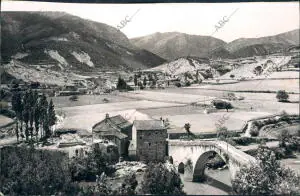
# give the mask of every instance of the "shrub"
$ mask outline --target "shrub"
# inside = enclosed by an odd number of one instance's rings
[[[77,95],[73,95],[68,99],[71,101],[78,101],[78,96]]]
[[[185,86],[191,86],[190,80],[189,82],[188,80],[185,84]]]
[[[242,195],[300,195],[300,176],[295,173],[292,169],[282,167],[279,162],[276,158],[275,153],[269,149],[265,147],[260,146],[257,153],[256,158],[259,164],[254,164],[249,167],[244,166],[237,174],[235,178],[232,182],[233,189],[237,194]]]
[[[232,109],[233,107],[231,104],[231,103],[225,101],[219,100],[213,100],[212,103],[217,109]]]
[[[174,84],[175,86],[179,88],[180,86],[181,88],[181,83],[178,82]]]
[[[287,102],[289,97],[289,96],[285,90],[279,90],[278,92],[277,90],[276,98],[277,98],[279,102]]]
[[[252,129],[250,131],[250,135],[253,137],[257,137],[259,134],[259,129],[256,127],[252,127]]]
[[[178,173],[172,169],[169,170],[166,166],[161,163],[157,164],[150,164],[145,172],[141,186],[141,190],[140,190],[142,194],[153,194],[174,195],[181,195],[185,194],[183,191],[183,185],[181,181],[180,177]]]
[[[74,195],[79,188],[71,183],[71,177],[68,168],[68,157],[63,152],[30,149],[26,147],[5,147],[1,149],[0,170],[1,168],[0,177],[0,190],[6,195],[56,195],[64,193],[63,195]],[[68,191],[74,191],[69,193]]]

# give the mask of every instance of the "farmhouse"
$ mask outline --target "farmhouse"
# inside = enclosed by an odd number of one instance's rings
[[[167,150],[166,147],[167,130],[161,120],[136,120],[133,122],[132,133],[132,140],[129,147],[129,156],[133,159],[140,161],[163,161],[166,155]]]
[[[129,140],[131,140],[131,133],[132,123],[129,122],[120,115],[109,117],[109,113],[108,115],[107,113],[105,119],[96,124],[92,127],[93,137],[102,139],[106,139],[111,141],[115,143],[118,147],[119,155],[127,157],[128,153]]]

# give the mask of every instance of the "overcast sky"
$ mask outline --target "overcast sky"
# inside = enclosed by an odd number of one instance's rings
[[[121,31],[130,38],[142,36],[158,32],[171,32],[175,31],[189,34],[202,35],[212,35],[227,42],[231,41],[238,38],[247,38],[274,35],[299,28],[299,2],[282,3],[226,3],[202,4],[198,3],[172,4],[81,4],[59,3],[29,2],[1,1],[1,11],[63,11],[80,17],[107,24],[116,27],[127,15],[129,19],[133,15],[132,19]],[[215,33],[215,25],[225,17],[229,17],[233,13],[232,17]]]

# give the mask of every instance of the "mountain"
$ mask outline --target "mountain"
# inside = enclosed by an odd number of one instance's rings
[[[62,12],[1,12],[1,58],[4,63],[14,59],[29,65],[48,65],[53,70],[69,70],[79,72],[91,72],[107,70],[131,70],[149,68],[165,62],[162,58],[148,51],[135,47],[124,34],[115,28],[105,24],[84,19]]]
[[[131,39],[131,42],[138,47],[145,49],[154,53],[166,59],[170,60],[174,60],[180,57],[189,56],[193,56],[204,57],[208,55],[208,51],[226,44],[226,42],[216,38],[208,36],[191,35],[182,33],[174,32],[167,33],[157,33],[146,36]]]
[[[257,47],[257,45],[265,46],[265,49],[268,49],[272,51],[276,50],[280,47],[282,49],[287,48],[294,45],[299,45],[299,28],[295,30],[291,31],[272,36],[263,37],[257,38],[243,38],[237,39],[227,44],[226,43],[225,49],[226,49],[231,52],[236,52],[240,50],[241,49],[251,46]]]
[[[173,32],[167,33],[157,33],[150,35],[131,39],[131,42],[138,47],[148,50],[168,60],[174,60],[180,57],[191,56],[221,58],[235,58],[256,56],[265,55],[271,53],[282,52],[292,46],[299,46],[299,29],[271,36],[256,38],[240,38],[228,43],[216,38],[208,36],[190,35],[182,33]]]

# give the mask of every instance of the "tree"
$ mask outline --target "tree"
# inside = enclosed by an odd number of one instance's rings
[[[120,76],[118,79],[117,85],[117,89],[120,90],[133,90],[129,87],[131,86],[128,86],[124,79],[123,80]]]
[[[51,129],[55,124],[57,119],[56,116],[54,107],[52,99],[51,99],[49,104],[48,111],[48,122]],[[53,132],[50,132],[50,136],[52,133]]]
[[[277,98],[279,102],[287,102],[289,97],[288,93],[284,90],[279,90],[278,92],[277,90],[276,98]]]
[[[134,83],[136,87],[138,83],[138,81],[137,76],[138,75],[134,74]]]
[[[64,192],[68,190],[75,191],[76,189],[72,184],[68,167],[68,158],[64,153],[56,151],[38,150],[33,148],[21,147],[8,146],[1,149],[0,163],[0,190],[5,195],[73,195],[77,195],[75,192]]]
[[[12,110],[15,111],[17,119],[16,124],[16,131],[17,141],[19,141],[19,137],[21,133],[22,135],[22,130],[19,131],[19,125],[18,127],[19,123],[17,122],[21,121],[21,119],[23,107],[22,101],[21,94],[20,92],[15,92],[12,97]]]
[[[218,127],[217,130],[217,137],[221,139],[222,140],[223,140],[228,137],[229,133],[228,129],[226,128],[228,127],[221,126],[223,127]]]
[[[121,187],[119,188],[118,195],[136,195],[136,191],[135,191],[138,184],[138,181],[136,179],[136,175],[133,173],[129,173],[131,174],[127,174],[123,182],[122,183]]]
[[[232,182],[233,189],[237,194],[244,195],[296,195],[300,194],[300,176],[288,168],[285,168],[281,166],[279,161],[277,160],[274,152],[264,146],[260,146],[256,158],[259,163],[254,164],[249,167],[244,166],[237,174],[235,178]]]
[[[49,127],[48,126],[48,102],[46,96],[45,97],[44,93],[40,99],[40,106],[39,104],[40,110],[40,124],[42,127],[41,138],[45,139],[46,138],[42,138],[46,136],[46,132]]]
[[[99,195],[102,196],[107,195],[111,195],[112,193],[111,185],[109,184],[108,184],[107,180],[107,176],[104,172],[99,176],[97,176],[97,180],[96,181],[97,183],[94,189],[93,194]]]
[[[190,123],[185,123],[184,125],[184,129],[185,129],[189,138],[192,136],[194,136],[194,134],[190,131],[191,125]]]
[[[71,101],[78,101],[78,96],[77,95],[73,95],[68,99]]]
[[[147,84],[147,80],[146,75],[143,80],[143,86],[147,87],[146,86]]]
[[[264,71],[263,70],[262,66],[257,66],[256,68],[255,66],[254,73],[257,75],[262,75],[260,74]]]
[[[23,97],[24,110],[23,111],[23,118],[25,125],[25,136],[27,142],[29,138],[29,128],[28,130],[29,126],[28,125],[29,121],[30,105],[30,96],[28,91],[26,91]]]
[[[175,195],[181,195],[185,194],[183,191],[183,185],[180,178],[179,174],[173,169],[169,170],[166,166],[161,163],[157,163],[159,164],[150,164],[145,172],[141,186],[141,194],[154,194]]]

